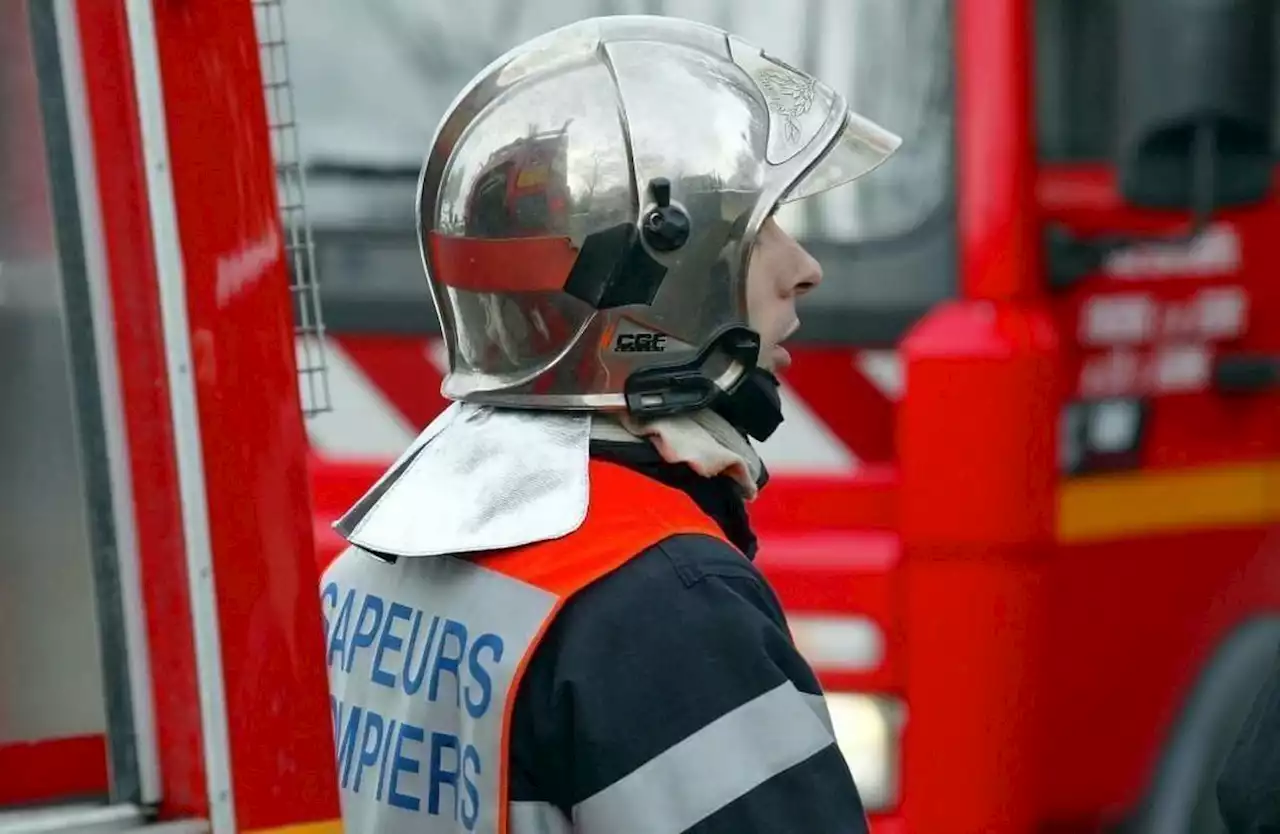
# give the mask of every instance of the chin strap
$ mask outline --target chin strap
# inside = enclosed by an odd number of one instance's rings
[[[628,415],[641,422],[709,409],[722,417],[740,432],[759,441],[767,440],[783,421],[778,379],[770,372],[755,366],[760,348],[759,335],[747,328],[734,326],[710,341],[696,358],[680,364],[655,366],[634,371],[626,378],[625,391]],[[714,352],[729,362],[751,368],[729,392],[723,392],[707,369],[708,360]]]
[[[711,407],[740,430],[758,441],[763,441],[769,438],[783,421],[779,389],[780,381],[771,373],[758,367],[752,369],[731,393],[721,394]]]

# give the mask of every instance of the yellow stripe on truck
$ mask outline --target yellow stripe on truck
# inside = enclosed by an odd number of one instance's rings
[[[1059,490],[1057,539],[1066,544],[1201,529],[1259,525],[1280,522],[1280,460],[1267,462],[1087,476],[1064,481]]]
[[[318,822],[297,824],[281,827],[266,829],[257,829],[247,834],[343,834],[343,826],[341,820],[327,820]]]

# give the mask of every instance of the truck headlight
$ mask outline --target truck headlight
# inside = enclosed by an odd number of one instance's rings
[[[826,698],[837,744],[849,767],[867,811],[882,811],[891,809],[897,802],[899,789],[901,736],[905,715],[905,705],[899,700],[888,697],[848,693],[827,693]]]

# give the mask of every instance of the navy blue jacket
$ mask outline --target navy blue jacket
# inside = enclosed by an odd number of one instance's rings
[[[761,764],[771,752],[768,726],[732,727],[749,706],[784,690],[814,697],[821,691],[816,678],[793,644],[778,599],[751,560],[757,547],[743,503],[727,478],[704,479],[685,467],[664,464],[648,444],[593,445],[593,455],[621,463],[688,493],[719,525],[740,552],[709,536],[678,536],[659,543],[569,601],[535,651],[517,695],[510,746],[511,802],[552,803],[568,816],[593,797],[628,794],[637,809],[647,802],[653,816],[635,829],[662,834],[747,834],[751,833],[862,834],[866,831],[862,804],[845,761],[834,743],[796,753],[797,761],[780,768]],[[720,741],[699,746],[720,731]],[[682,804],[702,810],[681,812]]]

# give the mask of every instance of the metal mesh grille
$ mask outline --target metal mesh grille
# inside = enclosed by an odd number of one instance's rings
[[[324,332],[311,228],[306,211],[306,190],[287,52],[283,0],[252,0],[260,51],[262,74],[273,157],[276,167],[279,201],[286,240],[286,252],[290,267],[298,372],[303,414],[310,416],[331,410]]]

